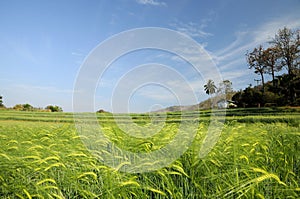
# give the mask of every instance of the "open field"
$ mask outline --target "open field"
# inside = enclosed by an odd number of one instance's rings
[[[200,148],[207,131],[212,113],[207,111],[185,113],[183,118],[179,112],[163,114],[155,113],[156,121],[167,121],[161,131],[148,139],[131,137],[120,130],[114,121],[114,116],[125,125],[130,125],[126,115],[97,114],[98,119],[107,137],[120,147],[133,152],[148,152],[161,148],[173,139],[180,123],[199,123],[196,136],[189,148],[180,158],[167,167],[149,173],[126,173],[108,167],[98,160],[86,149],[77,133],[71,113],[20,112],[14,111],[0,111],[0,198],[300,198],[300,109],[269,108],[261,109],[236,109],[227,111],[223,130],[219,140],[210,153],[203,158],[199,158]],[[130,124],[133,130],[137,127],[149,124],[151,117],[147,114],[130,114],[134,125]],[[223,111],[215,112],[215,117],[225,115]]]

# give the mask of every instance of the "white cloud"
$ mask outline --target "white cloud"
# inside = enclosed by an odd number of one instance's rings
[[[222,72],[222,75],[223,79],[227,79],[232,81],[232,80],[243,77],[249,73],[250,72],[246,69],[244,70],[240,70],[230,71]]]
[[[236,39],[232,43],[216,52],[211,53],[212,56],[219,69],[222,71],[222,75],[223,79],[227,79],[231,80],[235,79],[235,82],[239,82],[244,85],[238,85],[239,88],[246,87],[248,83],[252,83],[253,79],[253,72],[247,69],[247,65],[245,57],[246,52],[261,44],[267,47],[268,42],[272,40],[279,29],[281,29],[285,26],[292,29],[300,28],[300,22],[299,17],[294,15],[277,18],[272,20],[261,24],[257,27],[244,31],[239,30],[235,33]]]
[[[283,17],[275,19],[262,25],[258,30],[253,32],[254,40],[255,43],[262,43],[271,41],[274,37],[278,30],[279,29],[281,29],[286,26],[288,28],[294,29],[300,27],[300,16],[285,16],[287,17]]]
[[[71,55],[75,56],[79,56],[80,57],[84,56],[84,54],[79,52],[71,52]]]
[[[182,33],[194,38],[204,38],[213,35],[210,33],[206,32],[203,30],[206,25],[206,21],[200,24],[192,22],[186,23],[181,22],[177,20],[176,22],[170,24],[171,27],[175,28],[175,30]]]
[[[152,0],[136,0],[137,3],[144,5],[160,6],[167,6],[167,4],[165,2]]]
[[[231,70],[237,67],[238,65],[239,67],[241,63],[245,63],[245,59],[246,61],[245,57],[241,56],[243,57],[241,57],[237,59],[235,59],[231,61],[227,62],[223,65],[219,65],[219,69],[222,71],[226,71]]]
[[[300,22],[299,17],[295,16],[285,16],[287,17],[282,17],[274,19],[271,21],[261,24],[258,28],[254,30],[242,31],[236,31],[236,40],[234,41],[228,46],[213,54],[216,60],[217,61],[228,60],[236,57],[245,54],[247,50],[250,50],[255,47],[261,44],[265,44],[272,40],[279,29],[281,29],[285,26],[292,29],[299,28],[300,26]]]

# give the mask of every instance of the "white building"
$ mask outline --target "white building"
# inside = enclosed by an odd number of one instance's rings
[[[218,108],[221,109],[230,108],[234,108],[238,106],[234,103],[234,101],[227,100],[223,99],[222,99],[218,101],[217,104]]]

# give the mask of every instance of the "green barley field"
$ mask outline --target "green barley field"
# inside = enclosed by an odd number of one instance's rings
[[[260,109],[237,109],[227,110],[223,129],[219,140],[209,153],[205,157],[199,158],[199,152],[207,131],[212,113],[208,111],[192,112],[185,113],[184,119],[179,112],[174,112],[163,115],[155,112],[158,124],[160,116],[164,125],[160,132],[155,134],[147,139],[129,136],[121,130],[115,122],[115,118],[126,126],[129,122],[127,115],[112,115],[108,113],[97,114],[97,119],[106,136],[116,145],[127,150],[146,153],[161,148],[173,139],[176,134],[179,125],[183,122],[187,124],[199,123],[196,135],[186,152],[168,166],[155,171],[139,173],[128,173],[120,170],[123,164],[116,168],[110,168],[92,155],[86,148],[82,141],[83,137],[79,135],[76,130],[72,113],[48,113],[42,112],[0,111],[0,198],[127,198],[229,198],[300,198],[300,108],[262,108]],[[130,127],[133,131],[141,126],[146,128],[152,120],[148,114],[130,114],[132,122]],[[215,117],[225,115],[225,111],[219,110]]]

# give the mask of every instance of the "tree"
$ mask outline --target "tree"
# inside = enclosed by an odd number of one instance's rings
[[[33,106],[27,103],[25,104],[23,104],[23,110],[25,111],[29,111],[33,110]]]
[[[240,107],[256,107],[261,105],[262,103],[263,105],[263,96],[261,92],[254,88],[249,87],[245,89],[245,90],[237,92],[232,98]]]
[[[2,96],[0,96],[0,107],[4,107],[3,100]]]
[[[294,31],[291,30],[286,27],[282,28],[284,29],[279,29],[278,33],[275,36],[275,37],[271,43],[273,44],[276,49],[278,49],[280,59],[281,67],[286,67],[287,70],[289,75],[292,75],[299,72],[299,68],[300,62],[299,64],[300,48],[300,30]]]
[[[209,79],[206,85],[204,85],[204,89],[206,93],[206,94],[211,95],[215,93],[217,88],[214,83],[214,81],[210,79],[210,81]]]
[[[13,109],[21,111],[31,111],[35,108],[33,106],[27,103],[28,104],[18,104],[13,107]]]
[[[49,110],[52,112],[62,112],[63,111],[62,108],[56,105],[49,105],[44,109]]]
[[[96,112],[98,113],[109,113],[103,109],[101,109]]]
[[[258,74],[261,76],[262,84],[262,90],[264,93],[264,84],[265,86],[264,77],[264,73],[266,73],[266,68],[265,64],[263,60],[263,54],[264,50],[261,44],[258,48],[253,48],[255,49],[251,52],[246,54],[247,58],[248,66],[249,64],[249,69],[255,68],[254,69],[256,74]]]
[[[266,69],[266,70],[272,77],[273,86],[275,86],[275,72],[281,71],[282,67],[278,60],[280,56],[279,49],[278,49],[275,47],[269,47],[269,48],[263,51],[262,58],[263,65],[265,65]]]
[[[292,75],[284,74],[280,76],[278,76],[278,93],[281,97],[281,103],[279,104],[284,105],[288,104],[291,105],[295,105],[299,106],[300,98],[300,75]]]
[[[220,84],[219,82],[219,86],[217,92],[221,94],[228,94],[232,92],[233,91],[232,88],[232,82],[229,80],[226,80],[222,81]]]
[[[17,104],[12,108],[15,110],[20,110],[18,111],[23,110],[23,105],[21,104]]]

